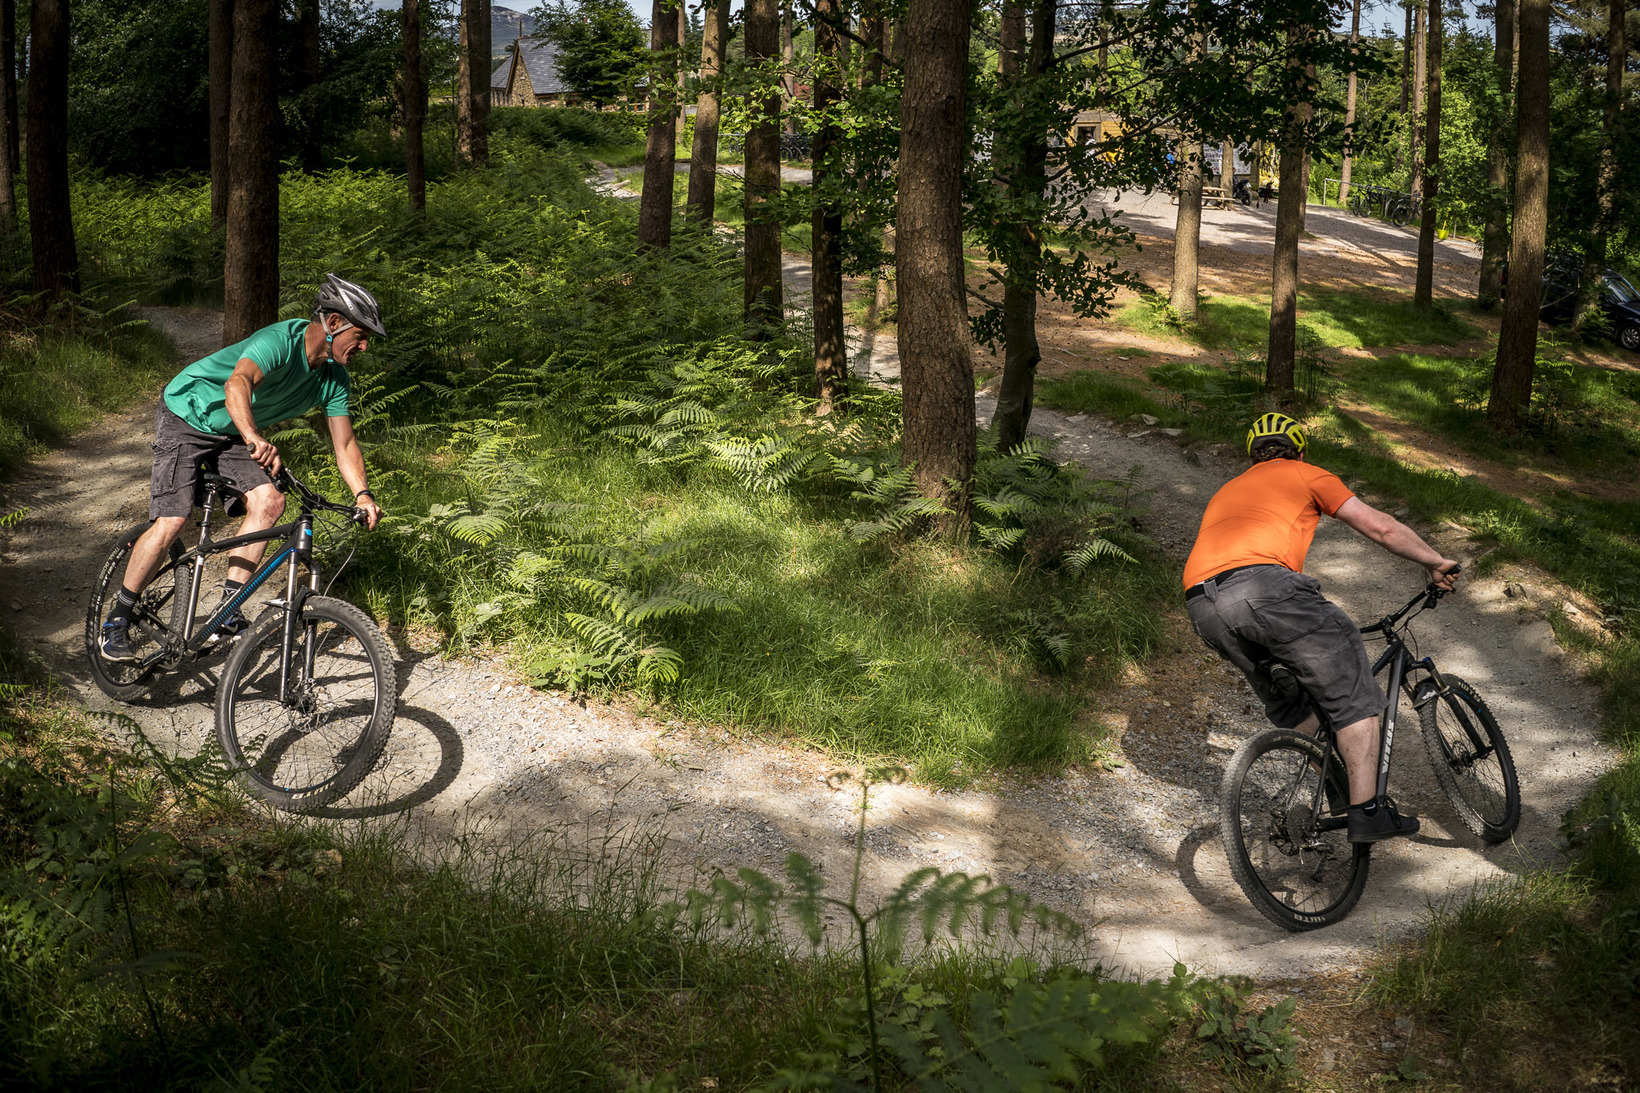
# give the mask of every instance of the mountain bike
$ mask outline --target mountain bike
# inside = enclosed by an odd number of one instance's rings
[[[1256,908],[1276,925],[1297,932],[1340,922],[1356,906],[1367,881],[1371,844],[1351,844],[1347,838],[1348,775],[1335,744],[1334,727],[1324,718],[1314,738],[1294,729],[1267,729],[1244,742],[1233,756],[1222,781],[1220,834],[1233,877]],[[1468,682],[1441,673],[1430,656],[1416,656],[1416,641],[1407,628],[1413,617],[1435,607],[1444,593],[1432,583],[1398,611],[1361,630],[1363,636],[1381,637],[1387,644],[1372,666],[1375,677],[1388,672],[1385,690],[1390,699],[1380,721],[1380,750],[1376,794],[1385,796],[1400,697],[1405,693],[1417,713],[1436,778],[1466,828],[1490,844],[1509,838],[1520,822],[1520,795],[1515,769],[1504,735],[1487,705]],[[1271,675],[1292,688],[1299,684],[1284,667],[1274,663]]]
[[[355,506],[333,503],[282,469],[274,484],[301,499],[296,520],[256,533],[213,540],[209,526],[218,501],[238,497],[229,479],[213,473],[203,475],[203,512],[198,545],[186,551],[176,542],[134,608],[128,635],[137,659],[130,663],[107,662],[99,651],[100,630],[117,597],[132,547],[150,524],[138,524],[119,535],[94,585],[86,620],[85,641],[92,676],[101,691],[122,702],[138,697],[159,677],[218,649],[221,624],[282,568],[285,572],[285,589],[233,643],[221,673],[215,707],[215,734],[231,768],[251,794],[283,810],[318,808],[351,790],[369,773],[384,750],[397,708],[396,673],[390,650],[379,628],[358,607],[321,593],[322,573],[313,549],[315,522],[356,529],[365,516]],[[283,541],[239,592],[200,621],[200,592],[207,560],[247,543]]]

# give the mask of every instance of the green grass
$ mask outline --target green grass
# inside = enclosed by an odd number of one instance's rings
[[[1453,345],[1479,336],[1480,331],[1457,316],[1444,304],[1426,313],[1417,310],[1407,295],[1382,290],[1318,291],[1300,294],[1298,321],[1327,348],[1354,348],[1428,344]],[[1185,327],[1172,320],[1161,297],[1132,301],[1115,313],[1115,322],[1132,330],[1158,337],[1178,337],[1210,349],[1262,352],[1268,338],[1269,300],[1234,296],[1204,296],[1199,306],[1197,322]]]

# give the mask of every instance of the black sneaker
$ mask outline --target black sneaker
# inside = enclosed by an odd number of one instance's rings
[[[103,659],[115,663],[133,663],[139,659],[129,643],[129,623],[125,620],[111,620],[102,625],[99,649]]]
[[[239,609],[235,608],[228,614],[212,633],[209,639],[210,644],[230,641],[238,636],[250,627],[250,623]]]
[[[1419,820],[1412,816],[1400,816],[1392,799],[1386,796],[1359,806],[1349,806],[1347,818],[1349,843],[1370,843],[1390,838],[1416,834],[1420,828]]]

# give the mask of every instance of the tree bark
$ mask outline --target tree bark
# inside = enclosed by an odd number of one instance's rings
[[[1003,292],[1004,369],[992,422],[1001,450],[1010,450],[1025,440],[1034,402],[1034,379],[1041,357],[1037,328],[1038,296],[1034,286],[1041,255],[1042,232],[1040,223],[1020,219],[1014,226],[1018,269],[1009,269]],[[1016,60],[1021,42],[1016,38],[1013,45],[1014,63],[1005,71],[1009,82],[1027,85],[1042,78],[1052,62],[1057,9],[1055,0],[1037,0],[1032,11],[1030,41],[1022,73]],[[1009,187],[1015,199],[1040,196],[1046,187],[1047,132],[1020,132],[1016,127],[1018,145],[1012,151],[1013,166]],[[1003,56],[1007,56],[1009,36],[1005,22]],[[1012,3],[1004,8],[1005,21],[1010,7],[1019,10]]]
[[[1187,139],[1177,144],[1176,155],[1178,166],[1178,211],[1176,221],[1173,274],[1169,304],[1182,322],[1193,323],[1196,319],[1198,302],[1200,233],[1202,213],[1202,187],[1201,142]]]
[[[16,15],[15,0],[0,0],[0,234],[10,235],[17,230],[19,222],[16,194],[16,178],[20,167],[13,150],[19,146],[16,68]]]
[[[837,185],[838,166],[835,146],[841,133],[832,115],[841,102],[841,36],[833,25],[844,17],[840,0],[816,0],[813,106],[817,121],[812,144],[813,191],[815,198],[811,227],[812,285],[817,412],[823,416],[847,400],[848,372],[844,333],[842,266],[842,206],[830,188]]]
[[[4,25],[3,31],[8,44],[5,48],[6,69],[9,91],[9,97],[4,106],[5,123],[7,127],[6,153],[8,157],[13,178],[19,177],[22,169],[21,156],[21,129],[19,85],[20,64],[19,45],[26,45],[26,41],[20,42],[17,35],[16,0],[5,0],[3,13]]]
[[[1405,24],[1403,43],[1403,53],[1401,71],[1401,96],[1400,107],[1402,116],[1408,116],[1411,110],[1410,83],[1413,62],[1412,58],[1414,35],[1414,0],[1404,0]]]
[[[1427,117],[1424,129],[1424,149],[1420,211],[1421,215],[1415,281],[1414,307],[1425,310],[1432,308],[1433,267],[1437,212],[1436,206],[1439,183],[1439,155],[1443,38],[1441,0],[1428,0],[1427,66]]]
[[[676,62],[678,21],[667,7],[667,0],[653,0],[651,27],[651,49],[654,61],[651,66],[649,111],[643,188],[637,237],[641,245],[663,248],[670,245],[675,189],[675,112],[678,106],[671,101],[673,90],[671,66]]]
[[[209,15],[209,52],[208,61],[211,200],[211,219],[214,227],[226,223],[229,186],[229,141],[234,14],[234,0],[210,0]]]
[[[1272,271],[1272,296],[1265,390],[1279,402],[1290,400],[1294,391],[1296,345],[1296,305],[1298,285],[1298,243],[1301,226],[1301,204],[1304,200],[1303,188],[1304,130],[1313,112],[1307,79],[1304,90],[1286,106],[1279,165],[1279,186]],[[1308,36],[1311,29],[1300,27],[1289,32],[1296,37]]]
[[[708,0],[702,12],[704,22],[699,92],[697,96],[695,122],[691,155],[686,214],[706,224],[713,222],[715,212],[715,186],[719,136],[721,90],[718,83],[723,70],[729,33],[728,0]]]
[[[458,157],[475,166],[488,165],[488,129],[491,40],[491,0],[462,0],[461,8],[456,96],[456,136]]]
[[[1355,0],[1352,7],[1351,52],[1351,62],[1347,80],[1345,128],[1338,199],[1340,207],[1347,207],[1352,169],[1354,130],[1357,100],[1357,82],[1356,61],[1359,39],[1361,0]]]
[[[689,32],[688,7],[686,0],[680,0],[677,12],[678,27],[677,34],[678,59],[676,65],[675,80],[677,92],[674,115],[675,127],[675,145],[683,144],[686,134],[688,117],[685,105],[687,101],[687,66],[684,62],[683,51],[686,46]]]
[[[1412,101],[1410,110],[1409,159],[1410,168],[1408,186],[1409,195],[1421,194],[1424,178],[1424,164],[1423,157],[1425,96],[1427,77],[1426,46],[1427,40],[1426,8],[1423,0],[1416,4],[1413,45],[1413,74]]]
[[[279,280],[279,165],[276,141],[277,103],[275,82],[266,77],[276,64],[280,0],[236,0],[234,22],[229,147],[229,188],[226,232],[224,344],[236,343],[277,319]]]
[[[52,300],[79,291],[80,283],[77,253],[70,203],[67,136],[67,114],[70,41],[70,0],[33,0],[28,82],[27,170],[30,232],[33,255],[33,285]]]
[[[912,0],[904,26],[906,66],[901,108],[896,257],[899,296],[898,347],[902,366],[903,462],[914,467],[915,486],[926,496],[943,500],[954,514],[940,521],[941,530],[951,534],[967,526],[968,488],[976,462],[976,426],[962,246],[962,188],[964,167],[969,153],[965,113],[967,57],[970,39],[969,0]]]
[[[1627,0],[1608,0],[1606,92],[1603,113],[1603,137],[1597,188],[1597,217],[1580,282],[1578,298],[1572,325],[1573,334],[1581,334],[1590,317],[1596,314],[1603,290],[1610,238],[1620,227],[1617,203],[1619,180],[1618,153],[1624,142],[1623,78],[1628,54],[1626,26]]]
[[[1550,101],[1549,0],[1519,0],[1516,181],[1513,208],[1509,282],[1487,412],[1495,428],[1510,434],[1518,431],[1529,408],[1535,362],[1547,224]]]
[[[780,188],[780,120],[781,90],[779,84],[760,79],[760,86],[748,95],[748,111],[752,118],[745,141],[745,242],[744,307],[753,338],[767,336],[771,327],[783,321],[783,291],[779,223],[770,205],[778,200]],[[761,70],[759,76],[767,76],[779,56],[779,0],[748,0],[745,9],[744,47],[747,63]]]
[[[1476,301],[1485,309],[1493,307],[1501,296],[1502,272],[1509,245],[1507,220],[1509,176],[1509,154],[1507,137],[1514,68],[1515,0],[1495,0],[1494,73],[1498,98],[1491,121],[1488,154],[1487,181],[1489,196],[1484,215],[1483,250]]]
[[[1223,195],[1227,200],[1231,197],[1234,188],[1235,160],[1235,142],[1231,140],[1224,140],[1221,146],[1221,158],[1219,182]]]
[[[316,92],[321,80],[322,56],[320,34],[321,0],[299,0],[298,11],[304,97],[301,104],[302,134],[300,159],[304,172],[316,173],[322,165],[322,150],[319,131],[320,121]],[[403,0],[408,7],[409,0]]]
[[[421,0],[402,0],[401,12],[403,49],[402,93],[406,150],[406,178],[409,203],[412,210],[420,212],[425,210],[425,166],[423,130],[427,104],[427,88],[422,74],[421,41]]]
[[[861,87],[869,87],[881,82],[882,77],[884,52],[887,46],[885,38],[887,27],[879,6],[875,1],[867,4],[867,14],[863,21],[863,37],[866,43],[862,66]]]
[[[782,0],[780,25],[782,70],[781,85],[783,95],[782,108],[785,131],[792,134],[797,132],[797,115],[791,108],[796,96],[796,88],[794,68],[793,15],[789,0]]]

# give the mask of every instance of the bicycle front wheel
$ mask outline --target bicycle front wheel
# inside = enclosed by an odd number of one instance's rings
[[[1348,842],[1345,812],[1349,797],[1345,773],[1335,753],[1331,762],[1325,791],[1318,774],[1326,752],[1320,742],[1293,729],[1272,729],[1252,737],[1237,750],[1225,772],[1221,793],[1221,838],[1233,876],[1254,906],[1272,922],[1294,932],[1332,925],[1348,915],[1364,891],[1370,858],[1370,846]]]
[[[1418,709],[1426,746],[1439,784],[1466,827],[1486,842],[1497,843],[1511,836],[1520,822],[1520,793],[1515,768],[1504,736],[1489,708],[1470,685],[1459,678],[1446,677],[1447,691],[1429,699]]]
[[[226,757],[251,794],[284,810],[301,811],[323,806],[355,788],[374,766],[385,748],[396,710],[396,676],[389,648],[379,629],[356,606],[327,596],[306,599],[287,660],[284,653],[285,611],[269,610],[238,640],[223,669],[216,709],[217,736]]]
[[[117,538],[100,571],[88,605],[84,637],[89,670],[98,688],[112,698],[126,702],[142,694],[159,668],[158,658],[171,634],[179,633],[187,599],[189,571],[176,565],[184,550],[174,541],[158,572],[143,589],[127,632],[136,662],[110,662],[101,653],[101,629],[116,603],[135,542],[151,527],[149,522],[130,527]]]

